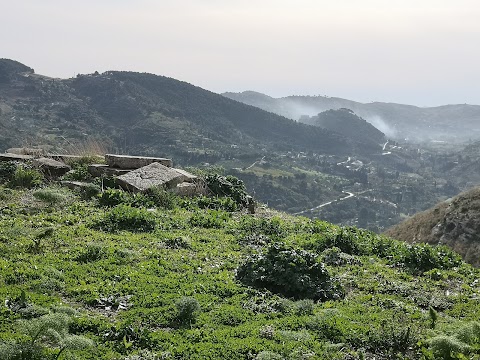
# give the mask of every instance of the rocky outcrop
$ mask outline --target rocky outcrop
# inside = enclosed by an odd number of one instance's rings
[[[464,260],[478,267],[480,266],[480,188],[476,188],[463,193],[448,201],[438,204],[433,208],[415,215],[409,219],[389,229],[385,234],[391,237],[408,242],[425,242],[431,244],[442,244],[447,245],[463,256]]]

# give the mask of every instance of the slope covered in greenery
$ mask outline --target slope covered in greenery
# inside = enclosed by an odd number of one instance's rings
[[[355,228],[344,228],[300,217],[292,217],[263,208],[253,215],[241,210],[233,198],[203,198],[182,199],[160,192],[150,195],[134,195],[111,189],[96,195],[94,191],[79,193],[45,184],[30,190],[16,187],[20,178],[26,179],[25,171],[14,173],[6,186],[0,187],[0,298],[3,304],[0,313],[0,359],[57,359],[74,355],[80,359],[443,359],[480,358],[480,296],[479,271],[467,264],[447,248],[427,245],[410,245]],[[33,186],[38,182],[21,184]]]
[[[353,152],[370,152],[378,149],[358,146],[352,141],[338,134],[296,122],[278,115],[228,99],[222,96],[181,81],[166,77],[143,73],[112,71],[78,76],[72,79],[54,79],[32,73],[32,69],[11,60],[0,59],[0,75],[6,79],[0,82],[0,150],[29,143],[54,147],[60,150],[62,144],[74,143],[87,137],[94,137],[114,148],[135,154],[170,153],[178,159],[192,163],[244,156],[254,156],[265,151],[285,150],[308,151],[345,154]]]

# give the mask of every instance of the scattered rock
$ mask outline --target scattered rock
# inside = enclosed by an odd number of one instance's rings
[[[90,186],[90,183],[83,182],[77,181],[60,181],[61,185],[69,188],[70,189],[75,190],[82,189],[86,188]]]
[[[38,159],[34,159],[33,163],[37,167],[48,177],[55,178],[60,177],[67,173],[70,169],[70,167],[62,162],[57,161],[49,158],[42,158],[44,157]]]
[[[171,159],[164,158],[148,157],[134,156],[120,155],[106,154],[105,159],[108,166],[123,169],[138,169],[153,163],[159,163],[167,167],[172,167],[173,163]]]
[[[136,192],[145,191],[153,187],[158,187],[173,188],[182,183],[188,181],[188,177],[174,169],[163,165],[157,162],[155,162],[143,167],[129,172],[129,173],[120,176],[116,179],[119,185],[126,190]]]
[[[198,184],[193,183],[189,182],[183,182],[179,184],[178,184],[172,191],[180,196],[191,196],[198,195],[199,191]]]

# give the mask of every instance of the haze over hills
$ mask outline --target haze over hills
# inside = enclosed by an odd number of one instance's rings
[[[10,147],[37,145],[51,152],[67,152],[77,145],[92,139],[109,151],[135,155],[167,156],[173,158],[178,165],[217,165],[243,180],[257,200],[279,210],[328,220],[337,224],[356,225],[379,232],[405,218],[465,189],[475,181],[473,173],[468,182],[455,182],[462,177],[456,172],[477,158],[459,158],[458,153],[419,148],[418,145],[388,140],[388,133],[374,127],[348,109],[330,110],[307,119],[318,126],[304,124],[222,96],[181,81],[151,74],[116,71],[80,75],[70,79],[56,79],[37,74],[29,67],[11,60],[0,60],[0,152]]]
[[[398,140],[421,141],[438,140],[451,141],[461,141],[480,138],[480,106],[463,104],[434,107],[420,107],[409,105],[377,102],[367,103],[362,103],[336,97],[318,96],[291,96],[280,98],[274,98],[267,95],[252,91],[247,91],[239,93],[227,92],[223,96],[293,119],[302,121],[302,115],[315,116],[319,113],[332,109],[348,108],[360,117],[364,118],[390,138]]]

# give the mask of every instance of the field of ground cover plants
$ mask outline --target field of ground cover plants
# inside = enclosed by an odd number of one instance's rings
[[[459,256],[447,248],[416,244],[410,245],[355,228],[342,228],[322,221],[290,216],[259,206],[255,214],[249,214],[235,197],[202,197],[182,199],[159,189],[148,194],[134,195],[115,189],[102,190],[92,186],[77,192],[43,182],[40,178],[32,182],[7,180],[0,188],[0,359],[275,359],[480,359],[480,271],[463,262]]]

